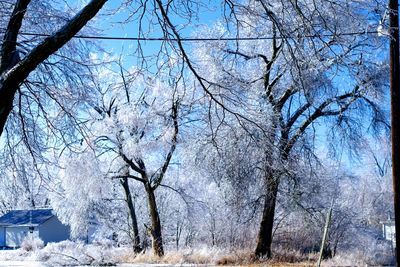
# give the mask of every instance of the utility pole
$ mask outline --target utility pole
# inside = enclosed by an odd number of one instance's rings
[[[317,267],[320,267],[322,262],[323,254],[326,242],[328,236],[328,232],[331,221],[333,205],[333,201],[332,204],[328,211],[326,218],[323,234],[320,250],[319,256],[317,264]]]
[[[399,27],[398,4],[398,0],[389,0],[390,40],[390,81],[391,103],[391,130],[392,152],[392,167],[393,183],[394,201],[395,221],[396,243],[396,265],[400,267],[400,85],[399,81],[400,77],[399,62]]]

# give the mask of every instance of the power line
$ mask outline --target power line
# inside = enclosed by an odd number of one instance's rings
[[[294,37],[286,36],[280,36],[272,37],[274,36],[256,37],[232,37],[210,38],[196,38],[184,37],[180,38],[156,37],[132,37],[110,36],[105,36],[83,35],[76,35],[72,38],[79,39],[92,39],[99,40],[132,41],[171,41],[178,42],[176,41],[189,42],[194,42],[217,41],[252,41],[261,40],[284,39],[309,38],[318,38],[333,37],[350,36],[363,35],[374,34],[378,34],[378,31],[361,31],[357,32],[348,32],[333,34],[319,34],[299,36]],[[25,36],[48,37],[53,36],[50,34],[45,34],[29,32],[21,32],[18,34]],[[0,30],[4,35],[5,31]]]

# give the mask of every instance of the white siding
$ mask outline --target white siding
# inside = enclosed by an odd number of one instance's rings
[[[395,247],[396,247],[395,231],[395,227],[394,223],[384,223],[383,226],[383,235],[385,239],[391,241],[394,248]]]
[[[23,239],[25,238],[29,231],[28,227],[8,227],[5,229],[6,245],[8,247],[20,247],[21,244]]]
[[[44,242],[46,244],[50,242],[57,242],[69,239],[70,233],[70,229],[68,226],[64,225],[58,220],[56,216],[54,216],[48,220],[44,223],[39,226],[39,236]]]

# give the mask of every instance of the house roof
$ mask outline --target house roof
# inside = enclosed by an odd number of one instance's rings
[[[38,225],[43,223],[49,219],[54,216],[52,209],[34,209],[32,210],[12,210],[0,217],[0,225]]]

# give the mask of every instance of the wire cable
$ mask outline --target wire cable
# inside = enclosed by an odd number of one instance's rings
[[[133,37],[111,36],[105,36],[83,35],[76,35],[72,38],[79,39],[92,39],[99,40],[134,41],[171,41],[175,42],[179,41],[186,42],[197,42],[220,41],[252,41],[261,40],[284,39],[309,38],[320,38],[331,37],[350,36],[361,35],[378,34],[378,31],[360,31],[358,32],[348,32],[333,34],[320,34],[299,36],[293,37],[284,36],[280,36],[272,37],[274,36],[256,37],[231,37],[209,38],[196,38],[184,37],[180,38],[154,37]],[[47,34],[28,32],[21,32],[18,34],[26,36],[49,37],[53,35]],[[4,35],[5,31],[4,30],[0,30]]]

